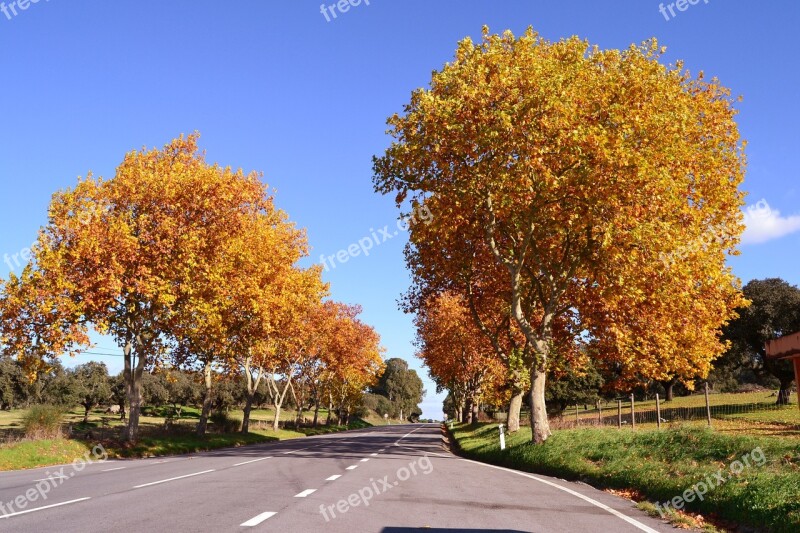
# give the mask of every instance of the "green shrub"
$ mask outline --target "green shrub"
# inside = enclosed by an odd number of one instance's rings
[[[241,419],[231,416],[227,411],[216,411],[210,415],[210,421],[220,433],[231,433],[239,431],[242,423]]]
[[[22,419],[22,424],[26,437],[32,439],[50,439],[62,437],[62,423],[64,412],[61,407],[50,405],[37,405],[29,409]]]

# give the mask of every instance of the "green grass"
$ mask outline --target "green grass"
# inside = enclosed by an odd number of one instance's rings
[[[686,504],[688,510],[780,533],[800,531],[800,443],[791,439],[724,434],[713,430],[691,427],[674,429],[629,431],[606,428],[589,428],[557,431],[543,446],[530,445],[530,429],[525,428],[507,437],[507,449],[500,452],[496,424],[473,426],[457,425],[452,432],[464,456],[521,470],[588,482],[598,487],[632,490],[652,502],[664,502],[682,494],[688,489],[720,470],[727,475],[730,464],[757,448],[762,449],[766,460],[765,465],[746,468],[741,474],[710,490],[703,501],[696,500]]]
[[[197,437],[193,431],[199,416],[198,410],[194,408],[184,408],[180,419],[174,420],[171,430],[164,430],[163,410],[147,410],[150,416],[141,416],[140,421],[140,439],[134,446],[120,442],[121,430],[125,423],[117,416],[107,415],[98,409],[90,414],[89,423],[83,424],[83,409],[74,409],[65,414],[64,423],[73,425],[74,434],[80,438],[32,441],[22,439],[22,419],[29,410],[0,411],[0,437],[5,437],[9,442],[0,446],[0,470],[18,469],[52,465],[71,461],[83,455],[87,449],[101,442],[111,457],[149,457],[189,453],[227,447],[235,447],[272,441],[292,439],[368,427],[369,423],[355,418],[349,426],[324,426],[328,411],[320,412],[320,427],[282,428],[274,432],[271,428],[274,412],[270,410],[253,410],[249,434],[217,433],[212,430],[204,437]],[[281,420],[294,420],[295,411],[283,411]],[[232,416],[241,418],[241,411],[231,411]]]
[[[0,446],[0,471],[26,469],[58,464],[70,463],[74,460],[83,456],[92,447],[80,441],[59,438],[46,440],[24,441]]]
[[[759,392],[710,394],[710,402],[714,428],[723,428],[732,433],[768,435],[782,433],[786,436],[800,437],[800,411],[797,404],[796,393],[792,393],[789,406],[775,406],[775,393],[768,391]],[[662,417],[682,425],[701,426],[705,424],[705,398],[703,393],[677,398],[670,402],[661,401]],[[577,413],[572,405],[559,417],[553,418],[554,427],[573,427],[577,418],[581,425],[595,425],[598,420],[598,410],[593,406],[579,406]],[[655,419],[656,407],[655,400],[636,401],[637,427],[656,428]],[[602,416],[606,426],[616,426],[618,408],[616,401],[602,403]],[[622,418],[625,424],[630,423],[630,400],[622,402]],[[683,409],[692,409],[690,420],[684,420],[689,413],[684,414]],[[641,416],[652,423],[643,423]]]
[[[123,444],[109,444],[106,449],[110,457],[151,457],[190,453],[228,447],[235,447],[272,441],[281,440],[277,435],[266,435],[258,433],[243,434],[239,433],[231,433],[227,434],[209,434],[204,437],[199,437],[193,434],[179,435],[172,435],[168,437],[142,437],[134,446],[127,446]]]

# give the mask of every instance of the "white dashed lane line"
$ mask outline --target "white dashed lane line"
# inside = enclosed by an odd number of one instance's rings
[[[346,468],[346,470],[353,470],[359,467],[357,466],[359,465],[351,465]]]
[[[234,464],[233,466],[239,466],[257,462],[273,458],[271,456],[269,457],[264,457],[256,459],[246,461]]]
[[[115,471],[127,468],[125,467],[115,467],[117,468],[113,468],[102,470],[102,472],[106,472]]]
[[[332,481],[337,479],[341,477],[341,475],[333,475],[327,478],[326,477],[326,481]]]
[[[365,462],[369,461],[369,458],[363,458],[359,461],[361,462]]]
[[[203,471],[176,477],[166,479],[139,485],[132,487],[135,489],[159,484],[164,483],[171,481],[177,480],[209,473],[216,471],[213,469]]]
[[[81,498],[58,503],[40,507],[1,515],[0,519],[4,519],[16,516],[34,512],[56,507],[62,506],[87,500],[92,499],[89,497]]]
[[[295,497],[300,498],[304,498],[317,491],[315,490],[317,489],[307,489],[295,495]]]
[[[245,522],[239,525],[242,527],[253,527],[259,525],[259,524],[277,514],[278,513],[272,512],[264,512]]]

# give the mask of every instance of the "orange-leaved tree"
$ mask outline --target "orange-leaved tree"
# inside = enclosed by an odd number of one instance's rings
[[[35,380],[40,373],[49,369],[49,362],[64,354],[74,355],[82,348],[90,344],[87,332],[87,325],[78,307],[62,291],[52,290],[52,283],[44,278],[41,272],[27,264],[19,277],[12,273],[7,281],[0,280],[0,355],[18,359],[30,381]]]
[[[431,376],[440,388],[447,388],[457,396],[464,395],[466,420],[469,423],[477,422],[478,407],[484,393],[492,393],[497,382],[502,382],[505,372],[502,362],[496,357],[489,340],[482,335],[473,321],[464,297],[454,292],[445,292],[430,296],[418,313],[416,318],[418,355],[428,368]]]
[[[155,364],[163,357],[182,317],[181,306],[192,300],[195,280],[204,273],[214,274],[213,260],[253,213],[269,209],[265,188],[257,173],[246,174],[206,163],[197,146],[197,134],[174,140],[163,148],[129,152],[111,179],[86,177],[73,188],[54,194],[49,211],[49,222],[41,234],[34,254],[33,265],[49,283],[49,291],[62,295],[76,306],[83,319],[102,333],[110,334],[123,349],[126,394],[130,409],[124,438],[133,441],[137,440],[141,401],[141,380],[146,365]],[[194,326],[204,319],[196,315]]]
[[[661,49],[654,40],[623,50],[601,50],[576,37],[550,42],[530,30],[518,38],[509,32],[493,36],[485,27],[482,42],[461,41],[454,60],[433,75],[429,88],[415,91],[403,114],[388,119],[395,142],[374,162],[376,191],[396,192],[399,206],[409,197],[427,207],[441,229],[452,219],[465,228],[465,239],[479,239],[502,269],[510,313],[530,345],[531,414],[532,440],[542,443],[550,434],[545,404],[546,376],[554,338],[603,336],[608,356],[652,374],[661,374],[661,363],[676,356],[677,345],[664,339],[684,320],[696,325],[690,364],[700,372],[725,349],[718,332],[741,301],[737,280],[725,265],[726,254],[735,253],[742,226],[743,195],[738,188],[743,179],[745,162],[730,92],[715,81],[689,75],[680,63],[668,66],[660,63]],[[643,316],[654,341],[641,346],[629,317]],[[453,239],[443,239],[439,257],[459,256],[459,252],[445,247]],[[673,326],[659,330],[659,325],[671,321]]]

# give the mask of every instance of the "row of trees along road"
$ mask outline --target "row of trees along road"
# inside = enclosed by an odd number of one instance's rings
[[[206,163],[197,146],[197,134],[176,139],[160,150],[134,151],[126,155],[112,179],[85,177],[73,188],[55,193],[50,204],[48,224],[40,231],[29,265],[18,276],[12,273],[0,286],[0,336],[3,356],[17,358],[32,381],[57,355],[78,353],[90,344],[90,327],[114,339],[123,351],[125,392],[129,409],[124,439],[137,441],[142,397],[142,380],[146,369],[168,365],[202,372],[206,392],[198,432],[203,435],[211,408],[214,368],[246,374],[248,400],[243,430],[247,431],[251,398],[263,379],[277,389],[276,427],[282,403],[298,378],[331,403],[348,401],[374,382],[382,366],[378,334],[356,318],[360,309],[325,300],[328,290],[318,266],[302,269],[296,264],[308,251],[305,232],[295,227],[275,204],[258,173],[246,173]]]
[[[725,263],[726,255],[734,254],[741,234],[745,160],[730,92],[715,81],[689,75],[680,63],[666,66],[659,61],[663,51],[654,40],[623,50],[601,50],[576,37],[550,43],[531,30],[518,38],[511,34],[493,35],[485,27],[482,42],[460,42],[453,60],[433,74],[429,88],[415,91],[402,114],[388,119],[394,141],[384,154],[374,159],[374,186],[379,193],[394,193],[401,211],[425,206],[433,214],[431,223],[412,225],[406,255],[414,282],[402,305],[418,315],[419,352],[438,384],[468,402],[485,393],[508,396],[509,411],[518,414],[522,392],[530,388],[532,439],[539,444],[550,436],[545,400],[547,374],[561,364],[580,369],[583,360],[616,367],[620,383],[677,377],[688,382],[709,372],[711,361],[726,349],[719,330],[744,302],[737,280]],[[456,329],[467,315],[473,321]]]

